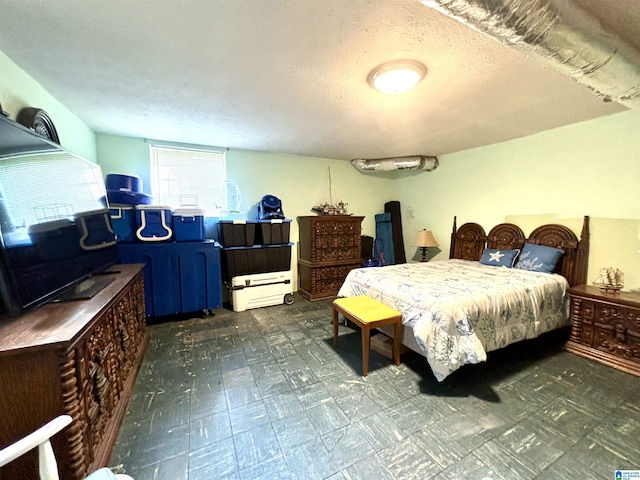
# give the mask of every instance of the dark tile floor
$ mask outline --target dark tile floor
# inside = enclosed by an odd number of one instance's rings
[[[564,335],[553,334],[490,354],[488,363],[464,367],[440,384],[434,379],[424,359],[413,352],[405,354],[399,367],[372,351],[369,377],[361,378],[360,331],[342,326],[337,350],[332,348],[330,301],[309,302],[296,295],[296,303],[237,313],[221,308],[211,317],[172,321],[149,326],[151,341],[110,463],[116,471],[130,473],[136,480],[287,479],[581,479],[613,479],[615,469],[640,469],[640,379],[561,350]]]

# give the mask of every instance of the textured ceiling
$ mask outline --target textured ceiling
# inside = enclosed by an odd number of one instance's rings
[[[193,0],[186,2],[155,0],[93,2],[62,0],[55,2],[0,0],[0,50],[97,132],[181,142],[343,159],[372,158],[418,154],[437,155],[494,143],[625,110],[621,105],[603,102],[585,87],[537,58],[517,52],[413,0]],[[406,94],[390,96],[375,92],[365,81],[370,70],[378,64],[398,58],[418,59],[428,67],[427,76],[419,86]],[[630,43],[640,49],[640,1],[573,0],[587,8]]]

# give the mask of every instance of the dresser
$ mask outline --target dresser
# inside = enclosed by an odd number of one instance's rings
[[[640,376],[640,294],[627,292],[607,293],[594,286],[581,285],[574,287],[569,290],[572,324],[570,340],[566,343],[566,350],[579,355],[632,374]]]
[[[332,298],[337,296],[338,291],[347,275],[352,269],[362,266],[361,249],[361,224],[364,217],[358,216],[308,216],[298,217],[299,231],[298,261],[299,293],[310,301]]]
[[[69,414],[73,419],[71,425],[52,439],[61,479],[79,480],[98,468],[107,464],[140,367],[148,340],[145,323],[143,265],[117,265],[110,268],[111,282],[91,299],[47,304],[17,318],[0,318],[0,448],[17,440],[61,414]],[[0,480],[37,478],[37,454],[33,451],[0,469]]]

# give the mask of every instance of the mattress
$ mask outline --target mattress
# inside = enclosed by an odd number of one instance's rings
[[[412,332],[419,350],[426,358],[436,378],[441,381],[464,364],[472,364],[485,361],[489,352],[519,341],[536,337],[543,333],[569,324],[568,282],[561,275],[527,271],[518,269],[483,265],[479,262],[453,259],[448,260],[356,269],[349,273],[338,293],[342,297],[366,295],[400,311],[405,330]]]

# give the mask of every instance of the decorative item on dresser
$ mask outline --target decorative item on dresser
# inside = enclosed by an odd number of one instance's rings
[[[593,285],[606,292],[616,292],[621,290],[624,286],[623,279],[624,281],[624,273],[615,267],[606,267],[601,269],[597,278],[593,281]]]
[[[298,265],[299,283],[299,294],[311,301],[335,297],[350,270],[362,266],[361,249],[361,223],[364,217],[356,216],[326,215],[328,216],[308,216],[298,217],[299,229]]]
[[[640,294],[628,292],[608,292],[594,286],[580,285],[570,289],[572,326],[570,339],[566,345],[566,350],[576,354],[632,374],[640,376]]]
[[[72,417],[71,425],[53,438],[52,443],[61,479],[78,480],[107,464],[141,364],[148,341],[145,323],[143,265],[114,265],[106,275],[113,276],[113,281],[91,299],[47,304],[20,317],[0,318],[0,447],[10,444],[64,413]],[[34,450],[1,468],[0,479],[37,479],[38,458]]]

